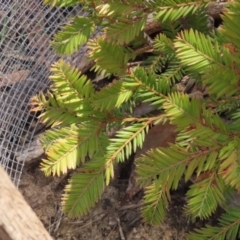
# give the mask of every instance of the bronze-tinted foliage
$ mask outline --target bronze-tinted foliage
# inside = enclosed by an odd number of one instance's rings
[[[170,123],[175,126],[176,141],[167,147],[159,147],[149,151],[137,160],[138,183],[145,188],[144,206],[142,211],[144,219],[150,223],[157,224],[164,220],[171,197],[170,190],[178,188],[179,180],[191,181],[192,185],[186,195],[187,201],[185,212],[192,218],[209,218],[219,205],[227,211],[220,219],[217,227],[208,226],[189,235],[189,239],[236,239],[239,234],[240,220],[239,214],[240,208],[231,209],[227,207],[228,194],[240,189],[240,114],[238,106],[240,87],[240,42],[239,23],[240,2],[230,2],[222,17],[224,24],[218,29],[208,28],[205,7],[210,1],[167,0],[147,1],[140,0],[136,1],[96,1],[46,0],[47,4],[62,6],[82,4],[89,13],[88,18],[76,17],[55,36],[53,47],[62,54],[68,54],[77,50],[82,44],[87,43],[90,49],[89,58],[95,62],[94,68],[99,74],[115,77],[116,81],[97,92],[90,81],[76,69],[61,60],[52,66],[53,87],[47,96],[42,95],[35,97],[34,102],[38,109],[44,110],[41,119],[53,128],[46,132],[43,141],[48,159],[42,161],[42,169],[47,175],[64,173],[69,169],[80,168],[66,187],[63,199],[63,208],[70,217],[78,217],[86,213],[101,196],[102,191],[114,176],[114,164],[127,159],[137,148],[142,147],[146,135],[151,125]],[[192,76],[198,84],[203,86],[207,98],[195,98],[184,93],[178,92],[175,86],[186,75]],[[149,102],[159,114],[142,116],[134,114],[134,107],[140,102]],[[160,23],[162,31],[152,39],[144,32],[150,20]],[[145,53],[147,57],[137,67],[135,61]],[[98,37],[90,39],[91,34],[97,29],[102,29]],[[85,162],[86,155],[91,160]]]

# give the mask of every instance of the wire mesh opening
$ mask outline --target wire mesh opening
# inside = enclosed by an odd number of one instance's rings
[[[30,112],[29,102],[32,96],[47,89],[50,83],[49,78],[49,69],[52,63],[59,58],[51,48],[49,43],[55,33],[59,30],[60,26],[68,21],[69,17],[81,13],[80,7],[62,8],[51,8],[42,5],[43,1],[39,0],[32,1],[32,0],[19,1],[13,0],[1,0],[0,3],[0,163],[7,172],[16,186],[18,186],[25,160],[24,152],[26,152],[39,128],[39,125],[36,113]]]

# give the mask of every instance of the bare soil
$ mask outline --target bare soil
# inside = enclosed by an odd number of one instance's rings
[[[122,168],[118,179],[114,180],[109,187],[107,187],[101,199],[88,215],[78,219],[70,219],[62,214],[60,205],[61,199],[61,195],[70,176],[66,175],[60,178],[54,177],[45,177],[39,168],[40,161],[35,161],[26,165],[23,172],[19,189],[28,203],[33,209],[53,238],[57,240],[136,240],[156,240],[160,239],[169,240],[180,240],[187,239],[186,234],[192,227],[182,212],[184,204],[183,192],[179,191],[174,193],[168,216],[165,222],[157,226],[151,226],[145,223],[141,217],[141,209],[143,193],[141,191],[131,200],[126,197],[126,190],[128,183],[128,175],[126,172],[126,166]]]

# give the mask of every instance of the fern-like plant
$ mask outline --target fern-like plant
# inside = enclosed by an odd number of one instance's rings
[[[88,13],[88,17],[77,16],[54,37],[53,46],[60,54],[71,54],[86,42],[90,50],[89,57],[95,64],[93,68],[98,74],[115,77],[115,81],[99,91],[95,90],[91,81],[77,69],[61,60],[53,65],[51,79],[53,83],[51,90],[48,94],[36,96],[33,100],[36,109],[43,111],[41,119],[52,128],[46,132],[42,140],[48,157],[43,161],[41,166],[46,175],[59,175],[71,169],[79,168],[66,187],[63,197],[63,209],[71,218],[85,215],[100,197],[105,187],[114,176],[114,165],[125,160],[142,145],[150,127],[155,124],[169,122],[176,126],[177,137],[175,143],[166,148],[153,149],[137,160],[138,183],[145,189],[144,205],[142,212],[144,219],[151,224],[158,224],[164,220],[171,197],[171,190],[178,189],[179,181],[183,179],[192,183],[186,195],[187,199],[185,213],[193,219],[204,219],[210,217],[220,205],[226,212],[220,217],[218,226],[208,226],[189,234],[189,239],[235,239],[240,236],[240,207],[228,207],[229,194],[239,190],[240,186],[240,113],[239,109],[240,91],[240,34],[239,30],[240,14],[240,4],[236,1],[229,3],[222,17],[223,25],[217,29],[209,28],[206,8],[211,0],[161,0],[151,1],[139,0],[113,1],[45,0],[45,3],[58,6],[67,6],[81,4]],[[192,76],[196,82],[204,87],[206,98],[195,99],[187,94],[178,92],[175,86],[186,75]],[[133,109],[140,101],[150,103],[160,114],[152,116],[136,116]],[[161,32],[152,38],[147,33],[148,23],[156,21],[161,27]],[[143,55],[147,56],[137,67],[132,63]],[[97,38],[90,38],[96,29],[103,32]],[[109,130],[114,130],[114,135],[109,134]]]

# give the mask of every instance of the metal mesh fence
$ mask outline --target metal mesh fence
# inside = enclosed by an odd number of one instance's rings
[[[30,112],[29,102],[32,96],[41,91],[46,90],[49,86],[49,69],[52,63],[59,58],[51,49],[49,42],[61,25],[66,22],[69,17],[80,13],[80,7],[60,9],[43,6],[41,0],[0,0],[0,163],[8,173],[17,187],[20,179],[24,163],[27,157],[26,153],[33,142],[34,137],[40,130],[41,126],[38,122],[36,113]]]

